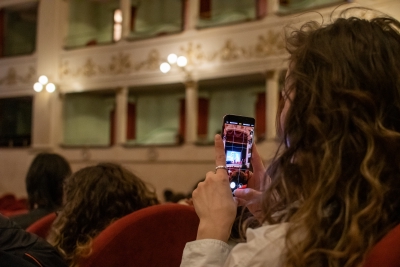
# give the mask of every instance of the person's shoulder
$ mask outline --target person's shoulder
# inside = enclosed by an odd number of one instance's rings
[[[31,210],[27,213],[17,215],[13,216],[9,216],[11,217],[9,218],[22,228],[25,229],[35,222],[52,212],[51,210],[43,209],[33,209],[35,210]]]
[[[246,232],[247,240],[250,241],[255,238],[259,238],[264,239],[262,238],[274,239],[281,238],[285,236],[288,228],[289,227],[289,223],[278,223],[280,224],[275,224],[269,225],[271,224],[265,224],[260,227],[254,229],[248,228]]]
[[[12,252],[12,255],[23,261],[30,262],[36,266],[57,267],[67,267],[66,263],[54,247],[45,240],[40,238],[36,235],[29,233],[22,229],[15,223],[5,216],[0,215],[0,251]]]

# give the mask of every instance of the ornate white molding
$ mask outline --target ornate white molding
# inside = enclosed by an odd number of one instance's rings
[[[33,84],[34,78],[36,75],[36,71],[34,67],[30,66],[25,74],[20,74],[17,69],[13,67],[9,67],[7,71],[4,75],[0,76],[0,85],[4,85],[11,86],[9,85],[28,84]]]
[[[170,50],[162,56],[160,50],[168,50],[161,46],[155,47],[150,47],[147,52],[147,57],[143,60],[135,62],[137,55],[135,50],[126,50],[116,53],[110,53],[103,58],[97,61],[94,59],[95,55],[89,55],[82,63],[81,58],[66,57],[61,62],[60,71],[59,71],[61,79],[75,78],[94,79],[101,77],[115,75],[127,75],[158,71],[160,65],[165,59],[170,52],[179,51],[188,59],[188,65],[192,69],[207,64],[213,64],[218,70],[218,65],[238,61],[249,61],[249,65],[253,59],[265,59],[271,56],[278,56],[285,53],[284,42],[280,32],[269,30],[266,33],[253,36],[253,40],[248,42],[250,45],[243,45],[233,38],[227,38],[222,42],[218,40],[218,47],[211,47],[214,49],[205,51],[204,46],[205,41],[191,41],[174,44],[180,48],[174,48]]]

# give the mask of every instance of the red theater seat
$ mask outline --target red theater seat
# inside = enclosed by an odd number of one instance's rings
[[[363,267],[400,267],[400,224],[393,229],[385,236],[375,245],[367,256]]]
[[[0,197],[0,209],[3,210],[8,210],[10,206],[14,205],[14,204],[17,200],[14,194],[8,193],[10,194],[5,194]]]
[[[179,267],[184,247],[187,242],[195,240],[199,221],[193,207],[179,204],[161,204],[139,210],[128,215],[116,221],[104,230],[94,239],[92,248],[93,248],[92,254],[87,258],[82,258],[78,265],[82,267],[108,267],[112,266],[149,267]]]
[[[17,199],[14,194],[8,193],[3,195],[0,198],[0,213],[5,216],[9,217],[10,216],[26,213],[28,212],[27,198],[23,198]]]
[[[25,230],[28,232],[33,233],[43,238],[44,239],[46,239],[47,235],[48,235],[52,225],[57,216],[55,212],[53,212],[40,219],[31,225]]]

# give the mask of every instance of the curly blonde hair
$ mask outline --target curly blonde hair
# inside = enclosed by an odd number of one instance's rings
[[[92,240],[103,230],[114,221],[134,211],[159,203],[154,190],[150,189],[142,180],[126,169],[116,164],[110,163],[101,163],[96,166],[92,166],[84,168],[76,172],[66,181],[65,188],[66,204],[54,223],[49,238],[49,242],[57,248],[71,266],[77,266],[78,259],[90,255]]]
[[[291,104],[282,127],[278,126],[282,140],[281,146],[267,172],[273,182],[264,195],[263,207],[264,221],[270,223],[291,222],[286,238],[287,250],[284,267],[303,266],[352,267],[361,265],[368,251],[392,228],[400,222],[400,47],[400,22],[387,16],[379,15],[370,20],[347,16],[351,10],[347,10],[331,24],[324,25],[311,21],[287,35],[287,47],[291,63],[287,83],[286,94],[294,92]],[[283,215],[278,218],[272,215],[279,211]]]

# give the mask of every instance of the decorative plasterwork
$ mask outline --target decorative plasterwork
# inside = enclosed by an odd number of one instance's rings
[[[28,84],[33,83],[33,78],[36,74],[36,72],[35,68],[31,66],[30,68],[29,66],[28,72],[24,75],[19,75],[15,68],[12,67],[8,68],[7,73],[2,77],[0,77],[0,85],[16,85],[20,83],[24,84]]]
[[[195,65],[199,65],[207,61],[207,57],[200,43],[195,45],[191,42],[190,41],[187,45],[179,47],[182,54],[186,57],[188,61],[188,65],[195,66]]]
[[[120,54],[115,55],[111,57],[111,63],[106,67],[99,66],[99,72],[103,74],[124,74],[129,73],[133,70],[132,69],[133,66],[129,54],[118,53]]]
[[[254,48],[254,57],[259,58],[263,58],[274,55],[278,55],[284,53],[285,53],[285,43],[280,33],[274,32],[271,30],[264,35],[259,35],[258,38],[257,42]]]
[[[134,64],[131,58],[130,54],[121,52],[116,55],[111,56],[110,63],[104,65],[96,64],[92,58],[87,58],[86,62],[82,66],[78,68],[74,71],[69,67],[69,61],[65,60],[61,63],[60,72],[60,77],[72,76],[74,77],[83,76],[87,78],[90,78],[97,75],[111,75],[128,74],[142,70],[153,71],[158,69],[161,61],[161,59],[158,51],[153,49],[149,53],[146,60],[142,61],[137,64]]]
[[[189,42],[179,48],[181,52],[188,60],[188,66],[194,68],[203,64],[222,64],[226,62],[231,62],[241,60],[248,60],[264,58],[285,53],[284,42],[279,32],[269,30],[266,34],[257,36],[255,42],[251,45],[245,46],[238,44],[233,39],[226,39],[221,46],[213,51],[205,52],[201,43]],[[144,71],[157,71],[160,65],[165,59],[167,55],[161,57],[159,50],[154,48],[149,51],[146,59],[142,61],[135,63],[133,59],[134,54],[126,52],[120,52],[117,54],[111,55],[109,63],[103,64],[96,63],[91,57],[88,57],[83,65],[79,66],[75,69],[70,67],[70,63],[68,59],[62,60],[60,68],[60,78],[66,78],[66,76],[92,78],[96,76],[113,75],[127,75]]]
[[[247,54],[247,52],[246,48],[238,46],[231,40],[227,40],[222,48],[216,52],[215,51],[211,57],[210,56],[210,61],[218,60],[218,59],[222,61],[232,61],[237,60],[243,57]]]
[[[160,54],[158,50],[153,49],[153,50],[150,51],[146,60],[141,62],[138,64],[136,66],[135,70],[137,71],[146,70],[151,71],[158,70],[161,62]]]

